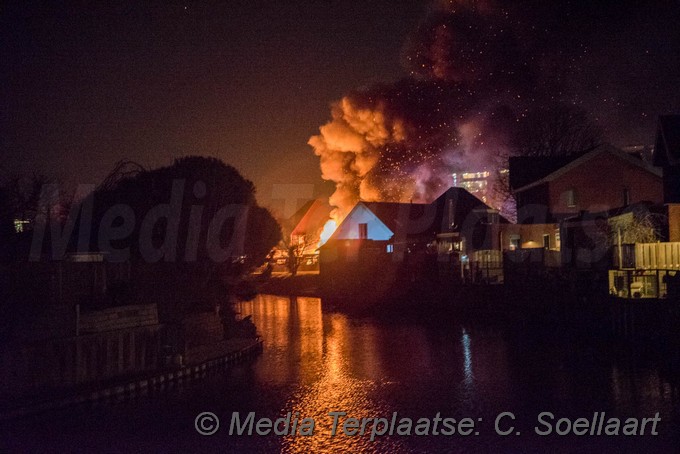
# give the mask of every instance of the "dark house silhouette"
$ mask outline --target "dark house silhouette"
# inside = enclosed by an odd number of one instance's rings
[[[653,157],[654,165],[661,167],[663,171],[663,201],[667,208],[669,237],[669,241],[674,242],[680,241],[680,115],[667,115],[658,117],[659,119]]]

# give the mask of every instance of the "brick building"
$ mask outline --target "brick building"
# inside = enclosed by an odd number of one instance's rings
[[[510,163],[511,188],[517,200],[518,223],[528,223],[532,224],[557,222],[584,212],[600,212],[641,202],[649,202],[658,204],[663,202],[663,181],[660,169],[653,167],[635,155],[627,153],[610,145],[602,145],[582,155],[557,158],[511,158]]]

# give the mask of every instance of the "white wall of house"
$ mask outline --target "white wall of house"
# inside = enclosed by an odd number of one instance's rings
[[[336,240],[347,239],[359,239],[360,224],[367,224],[367,240],[386,241],[390,239],[394,234],[379,218],[362,203],[360,201],[343,221],[331,238]]]

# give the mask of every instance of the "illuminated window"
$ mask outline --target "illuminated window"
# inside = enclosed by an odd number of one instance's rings
[[[561,230],[557,229],[555,231],[555,245],[557,249],[560,249],[561,245],[560,235],[560,231]]]
[[[521,240],[520,235],[512,234],[510,236],[509,234],[510,245],[510,249],[513,250],[518,249],[520,248]]]
[[[25,220],[15,219],[14,222],[15,233],[22,233],[24,232],[26,227],[28,223],[30,222]]]
[[[393,253],[393,244],[388,244],[386,247],[386,252],[389,253]]]

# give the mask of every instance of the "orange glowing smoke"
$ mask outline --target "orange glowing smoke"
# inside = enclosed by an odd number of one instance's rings
[[[332,106],[332,120],[320,128],[320,134],[310,138],[309,143],[320,158],[320,165],[323,179],[334,181],[336,185],[336,191],[330,198],[329,203],[336,208],[332,216],[342,220],[359,200],[376,201],[382,199],[379,189],[372,185],[368,176],[378,162],[384,150],[380,149],[390,143],[400,143],[406,139],[405,126],[401,119],[386,116],[380,103],[370,107],[360,107],[347,96]]]

